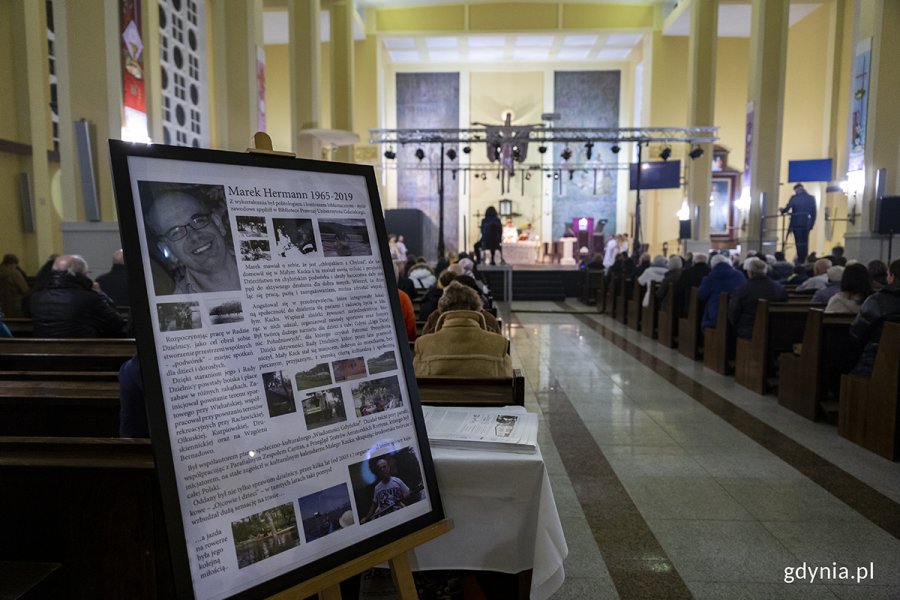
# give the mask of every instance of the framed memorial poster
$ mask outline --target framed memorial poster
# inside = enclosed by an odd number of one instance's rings
[[[109,141],[122,240],[133,299],[133,316],[178,597],[203,599],[266,597],[439,521],[443,515],[397,294],[373,168],[272,155],[236,153]]]

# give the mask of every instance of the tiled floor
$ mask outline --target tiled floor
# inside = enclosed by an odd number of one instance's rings
[[[513,360],[526,376],[526,406],[541,415],[541,444],[570,549],[564,585],[554,599],[651,598],[755,599],[760,598],[900,598],[900,467],[838,437],[835,426],[812,423],[780,407],[774,397],[754,394],[672,351],[571,299],[565,302],[517,302],[503,316],[511,335]],[[827,567],[838,575],[842,566],[855,576],[858,568],[874,566],[874,578],[862,582],[819,579],[786,583],[786,568]]]

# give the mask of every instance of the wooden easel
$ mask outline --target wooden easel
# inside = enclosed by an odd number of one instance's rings
[[[409,551],[452,530],[452,522],[449,518],[440,521],[310,579],[272,596],[268,600],[302,600],[317,593],[320,600],[342,600],[340,582],[386,562],[389,564],[394,585],[400,600],[419,600],[412,574]],[[252,145],[247,152],[295,157],[294,153],[274,151],[270,136],[264,132],[258,132],[253,136]]]
[[[268,600],[301,600],[317,593],[320,600],[341,600],[340,582],[386,562],[389,564],[393,581],[400,600],[417,600],[418,596],[413,579],[409,557],[409,551],[452,530],[452,520],[445,519],[393,542],[383,547],[352,560],[293,587],[272,596]]]

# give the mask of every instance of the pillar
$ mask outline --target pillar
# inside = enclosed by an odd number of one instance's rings
[[[319,28],[320,0],[288,0],[289,20],[289,54],[291,67],[291,78],[290,82],[294,152],[301,157],[321,160],[321,145],[314,136],[300,133],[301,131],[321,128],[320,98],[321,60],[321,44]]]
[[[718,0],[709,0],[701,2],[695,0],[691,7],[691,23],[689,41],[689,90],[688,125],[692,127],[715,126],[715,89]],[[688,196],[692,218],[692,239],[701,243],[709,241],[709,200],[711,193],[711,169],[713,154],[713,143],[701,144],[704,154],[695,160],[686,159],[686,169],[688,169]]]
[[[353,132],[353,113],[352,109],[354,86],[353,18],[355,10],[353,0],[335,0],[330,6],[332,88],[331,92],[331,111],[332,129]],[[339,147],[335,155],[335,159],[342,162],[353,162],[353,146]]]
[[[760,221],[762,216],[772,217],[778,214],[780,184],[783,102],[790,0],[753,0],[752,11],[748,100],[753,106],[752,142],[750,172],[750,205],[746,238],[741,241],[750,249],[761,249],[766,253],[773,253],[776,249],[776,218],[766,218],[764,228]],[[761,206],[761,194],[766,194],[765,206]]]

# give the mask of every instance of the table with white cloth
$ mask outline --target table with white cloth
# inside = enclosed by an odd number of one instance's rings
[[[543,459],[539,451],[527,453],[455,449],[432,447],[436,474],[446,516],[454,521],[451,532],[414,549],[413,567],[420,570],[482,570],[515,574],[532,569],[530,597],[534,600],[543,600],[550,597],[562,584],[564,579],[563,563],[568,550]]]
[[[505,242],[501,244],[503,260],[510,264],[529,265],[538,263],[538,242],[534,241],[517,241],[515,242]]]

